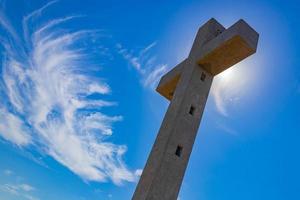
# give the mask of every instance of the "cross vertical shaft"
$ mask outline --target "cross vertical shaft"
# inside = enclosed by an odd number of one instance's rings
[[[255,52],[259,35],[247,24],[241,20],[228,29],[226,29],[219,23],[215,19],[211,19],[199,29],[189,56],[182,62],[165,75],[162,78],[157,88],[158,92],[170,101],[169,106],[143,172],[132,199],[135,200],[176,200],[178,195],[183,178],[197,133],[214,76],[229,67]]]

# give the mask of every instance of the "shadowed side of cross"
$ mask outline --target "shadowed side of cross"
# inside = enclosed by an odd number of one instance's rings
[[[163,96],[169,100],[171,100],[184,67],[187,61],[196,63],[204,69],[208,73],[214,76],[234,65],[256,52],[259,34],[248,25],[244,20],[240,20],[230,27],[226,29],[212,17],[203,27],[206,28],[199,29],[188,58],[183,61],[162,77],[156,90]]]

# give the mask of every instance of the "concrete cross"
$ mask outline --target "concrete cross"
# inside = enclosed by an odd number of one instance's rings
[[[230,27],[226,29],[214,19],[211,19],[199,29],[188,58],[187,58],[162,77],[158,86],[157,90],[161,95],[171,101],[145,167],[132,199],[135,200],[176,200],[178,195],[195,139],[214,76],[218,74],[256,52],[259,34],[244,21],[240,20]]]

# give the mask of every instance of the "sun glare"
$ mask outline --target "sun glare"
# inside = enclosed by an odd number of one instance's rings
[[[217,76],[217,78],[223,81],[229,81],[234,78],[234,77],[237,73],[236,74],[236,69],[232,67],[224,71]]]
[[[236,89],[240,87],[242,87],[247,79],[251,76],[250,75],[247,71],[246,73],[247,68],[248,67],[243,64],[238,64],[224,71],[218,75],[216,77],[216,81],[221,83],[223,86],[227,86],[233,89],[235,88]]]
[[[251,76],[251,72],[250,74],[248,70],[247,72],[248,67],[242,64],[238,64],[224,71],[218,75],[216,77],[213,83],[212,88],[212,94],[214,98],[216,105],[218,111],[222,114],[226,116],[228,115],[228,112],[227,107],[230,105],[234,105],[243,95],[246,90],[249,89],[247,85],[248,85],[249,79]]]

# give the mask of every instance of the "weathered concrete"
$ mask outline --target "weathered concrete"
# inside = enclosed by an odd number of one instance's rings
[[[251,27],[242,20],[239,21],[228,29],[226,29],[219,23],[215,19],[211,19],[200,28],[195,39],[194,43],[188,58],[182,62],[161,78],[157,90],[161,95],[171,101],[161,126],[153,147],[135,192],[132,199],[135,200],[176,200],[178,195],[195,139],[213,79],[213,76],[221,72],[252,54],[256,51],[258,35]]]

